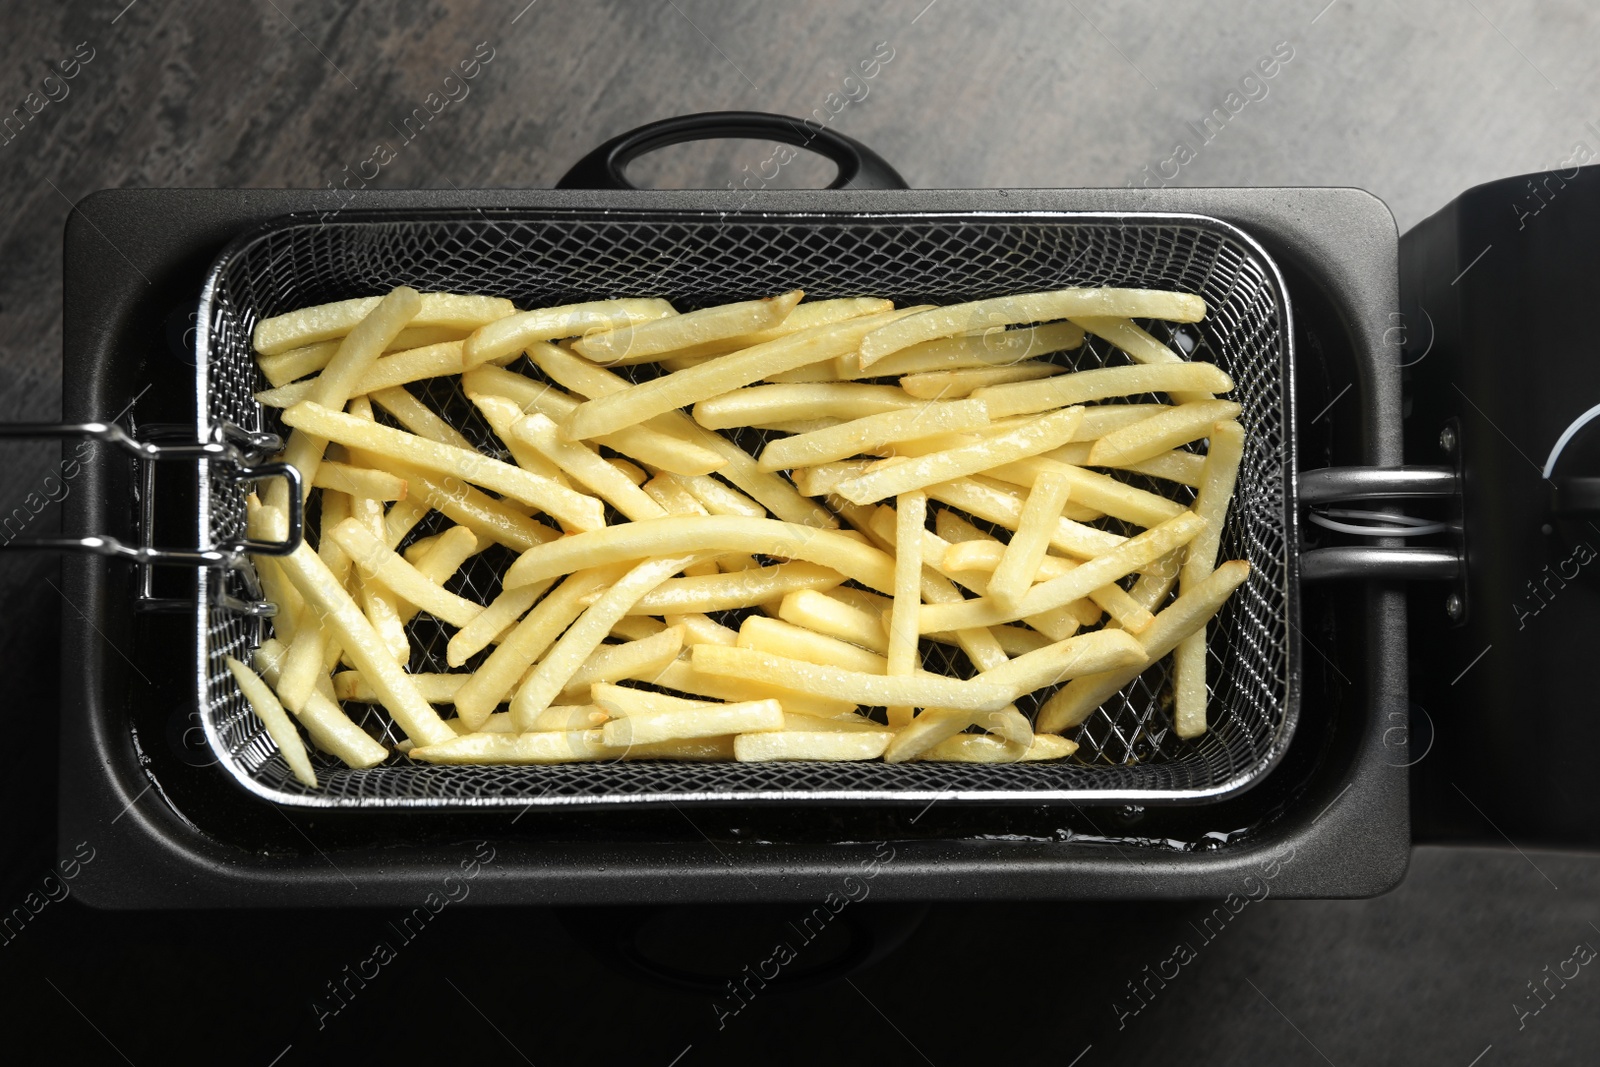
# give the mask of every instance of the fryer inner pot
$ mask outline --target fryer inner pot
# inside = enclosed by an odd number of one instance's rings
[[[1193,802],[1237,793],[1258,781],[1285,750],[1297,718],[1298,612],[1290,310],[1276,265],[1248,236],[1220,220],[1190,215],[1060,213],[827,216],[471,210],[288,218],[238,240],[218,258],[205,288],[197,365],[200,432],[226,419],[247,428],[281,430],[276,411],[261,409],[251,394],[264,386],[248,340],[258,320],[311,304],[381,293],[396,285],[506,296],[523,308],[624,296],[664,296],[681,310],[803,287],[809,300],[870,294],[909,303],[949,303],[1019,292],[1084,285],[1168,289],[1200,294],[1210,309],[1201,324],[1143,323],[1187,358],[1215,362],[1232,376],[1248,442],[1218,558],[1249,560],[1252,574],[1209,626],[1210,729],[1198,739],[1182,740],[1171,730],[1169,670],[1156,664],[1072,732],[1081,749],[1067,761],[998,765],[943,763],[685,763],[634,761],[545,766],[440,766],[396,760],[358,771],[313,751],[321,786],[312,791],[296,781],[224,666],[225,655],[247,660],[259,633],[255,622],[210,602],[216,581],[242,596],[245,582],[230,572],[203,572],[199,588],[197,684],[206,734],[222,766],[250,792],[297,806],[378,807],[770,800]],[[237,537],[243,528],[243,489],[202,469],[200,538],[209,545]],[[490,454],[506,454],[453,379],[443,377],[409,387]],[[471,559],[449,588],[487,604],[512,554],[498,545]],[[411,622],[412,671],[443,671],[448,629],[424,613]],[[1049,357],[1081,369],[1127,359],[1092,337],[1083,349]],[[350,715],[385,742],[401,738],[380,707],[347,704]],[[960,651],[924,640],[920,651],[929,670],[968,668]],[[1193,490],[1128,473],[1126,481],[1188,502]],[[406,544],[450,524],[435,513],[408,536]],[[735,439],[755,453],[766,434],[748,430]],[[1018,703],[1029,714],[1051,689]],[[621,369],[640,378],[656,372],[643,365]],[[525,359],[511,368],[541,376]]]

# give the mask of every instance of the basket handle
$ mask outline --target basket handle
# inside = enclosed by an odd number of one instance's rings
[[[560,189],[637,189],[626,177],[626,166],[640,156],[660,148],[692,141],[731,138],[768,139],[806,149],[827,157],[838,166],[838,174],[828,189],[907,189],[906,181],[880,156],[860,142],[811,121],[775,114],[744,111],[727,111],[685,115],[654,122],[613,137],[579,160],[555,186]]]

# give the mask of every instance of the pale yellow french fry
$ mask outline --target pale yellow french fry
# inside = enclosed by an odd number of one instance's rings
[[[837,489],[838,494],[857,504],[870,504],[889,496],[942,483],[1058,447],[1071,438],[1083,416],[1083,408],[1070,408],[1039,417],[1024,425],[976,444],[905,460],[890,466],[879,468],[843,483]]]
[[[792,473],[795,485],[802,492],[812,497],[823,497],[835,493],[839,485],[863,474],[874,464],[872,460],[856,459],[836,462],[829,462],[795,469]]]
[[[668,513],[619,470],[586,445],[562,440],[555,424],[545,415],[536,412],[520,418],[511,428],[512,436],[530,446],[628,518],[637,521],[663,517]],[[498,398],[484,398],[486,404]]]
[[[1230,421],[1216,424],[1210,437],[1203,480],[1196,497],[1194,508],[1208,523],[1207,529],[1189,543],[1180,575],[1180,591],[1188,592],[1213,572],[1227,512],[1235,487],[1244,445],[1244,430],[1238,423]],[[1207,729],[1207,697],[1205,628],[1203,624],[1177,645],[1174,651],[1175,731],[1180,737],[1196,737]]]
[[[694,476],[677,475],[676,479],[701,505],[708,513],[716,515],[737,515],[756,518],[768,518],[768,512],[762,505],[716,478],[708,475]]]
[[[339,338],[314,343],[271,355],[259,356],[257,363],[272,387],[280,387],[318,371],[325,367],[339,346]],[[386,354],[452,341],[463,340],[468,331],[439,326],[416,327],[409,326],[396,335],[385,349]],[[423,294],[426,307],[427,294]]]
[[[759,762],[793,760],[834,762],[876,759],[883,754],[892,736],[889,731],[816,731],[784,730],[780,731],[737,735],[734,739],[735,758],[742,762]]]
[[[965,478],[929,486],[927,491],[930,498],[950,505],[976,517],[1014,531],[1019,523],[1025,500],[1021,495],[977,478]],[[1058,551],[1081,558],[1093,558],[1113,550],[1125,542],[1127,538],[1062,517],[1058,522],[1049,544]]]
[[[684,645],[690,645],[706,643],[729,645],[737,644],[737,632],[700,613],[679,614],[669,614],[665,616],[666,625],[684,628]]]
[[[470,451],[475,450],[472,442],[424,402],[404,388],[397,387],[374,391],[367,398],[387,410],[408,431],[426,440]]]
[[[358,520],[349,519],[332,528],[326,534],[345,548],[365,580],[375,580],[399,596],[438,618],[457,626],[465,626],[483,610],[482,606],[445,590],[425,576],[386,545]]]
[[[411,480],[408,476],[408,499],[396,502],[388,509],[384,521],[384,541],[391,548],[396,548],[406,536],[432,509],[426,502],[410,493]]]
[[[385,585],[373,578],[369,579],[358,566],[355,573],[356,588],[352,590],[368,620],[389,650],[396,663],[404,667],[409,663],[410,645],[399,610],[399,598]]]
[[[888,727],[858,713],[851,713],[835,717],[823,717],[786,712],[784,727],[784,731],[807,732],[872,732],[885,733],[890,732]]]
[[[676,658],[683,646],[684,630],[680,627],[672,627],[650,636],[613,645],[601,645],[578,668],[567,681],[560,696],[577,693],[586,693],[595,682],[614,682],[624,679],[649,680]]]
[[[984,725],[1004,734],[1011,742],[1014,758],[1019,758],[1027,749],[1032,737],[1031,726],[1013,704],[996,712],[976,712],[945,708],[927,708],[908,724],[897,731],[884,755],[885,762],[897,763],[921,757],[936,745],[973,725]]]
[[[432,673],[409,674],[412,683],[429,704],[453,704],[460,689],[471,678],[470,674]],[[378,702],[377,692],[358,670],[346,670],[334,674],[332,679],[335,698],[340,701],[371,704]],[[458,720],[445,720],[452,723]]]
[[[1044,471],[1035,478],[1021,514],[1017,530],[1003,551],[1002,557],[987,583],[987,595],[1008,606],[1015,606],[1034,583],[1049,548],[1049,540],[1071,491],[1071,483],[1058,472]]]
[[[353,723],[325,690],[328,684],[324,676],[296,716],[318,748],[340,759],[352,768],[363,768],[377,765],[388,757],[388,750]],[[276,683],[280,665],[287,650],[281,641],[268,638],[255,652],[254,667],[270,686]]]
[[[972,734],[959,734],[938,743],[919,758],[932,762],[1001,763],[1018,762],[1018,758],[1010,745],[996,737]],[[1051,760],[1070,756],[1078,749],[1077,743],[1054,735],[1036,735],[1019,761]]]
[[[719,701],[693,700],[654,691],[622,686],[606,682],[592,684],[591,690],[593,701],[613,718],[723,706]]]
[[[602,729],[602,740],[613,747],[656,743],[666,741],[774,731],[783,729],[785,720],[782,707],[778,700],[768,700],[742,703],[711,705],[690,709],[631,714],[608,721]]]
[[[528,550],[514,563],[503,578],[506,589],[573,571],[578,566],[600,566],[610,563],[689,552],[745,552],[811,562],[830,568],[871,588],[889,592],[893,589],[894,562],[883,552],[836,531],[771,520],[735,516],[673,517],[646,522],[633,523],[572,535]]]
[[[1097,440],[1091,449],[1087,462],[1092,465],[1135,462],[1156,456],[1208,434],[1217,422],[1234,418],[1240,412],[1240,404],[1224,400],[1208,400],[1182,404],[1128,427],[1113,432]]]
[[[888,637],[880,612],[870,611],[816,591],[802,590],[783,597],[779,611],[779,618],[796,626],[851,643],[881,654],[888,651]]]
[[[517,726],[524,729],[554,700],[588,657],[594,653],[615,624],[640,597],[696,559],[692,554],[675,557],[654,558],[635,566],[607,588],[604,594],[584,611],[550,648],[533,671],[519,686],[510,708]]]
[[[658,618],[647,616],[632,615],[623,617],[612,629],[611,635],[626,641],[633,641],[651,637],[666,630],[668,625]]]
[[[444,764],[547,764],[615,759],[618,754],[602,742],[600,729],[574,731],[534,731],[521,733],[477,732],[452,737],[427,746],[413,748],[408,755],[413,760]]]
[[[407,492],[407,482],[402,478],[388,472],[325,460],[319,466],[313,481],[313,486],[383,501],[397,501],[405,499]]]
[[[457,715],[474,729],[486,719],[495,706],[507,699],[520,678],[582,611],[582,599],[589,592],[604,587],[619,578],[625,569],[621,565],[580,571],[569,576],[524,617],[503,639],[456,696]]]
[[[513,427],[525,415],[521,406],[509,398],[492,393],[479,393],[467,387],[467,395],[511,454],[517,465],[570,488],[570,484],[561,469],[538,450],[514,435]],[[488,369],[497,371],[501,369],[492,367]]]
[[[554,517],[581,530],[595,530],[605,527],[603,509],[598,500],[563,487],[551,480],[472,451],[440,443],[328,409],[308,401],[287,410],[282,417],[287,424],[350,447],[389,456],[401,462],[480,485],[546,511]]]
[[[276,612],[272,618],[273,635],[286,642],[294,639],[296,619],[304,604],[298,593],[283,575],[273,557],[262,556],[253,558],[253,562],[265,596],[268,602],[275,606]]]
[[[577,336],[593,329],[602,329],[651,321],[675,315],[675,311],[667,301],[647,298],[631,298],[573,304],[514,313],[484,325],[467,338],[464,351],[464,362],[467,370],[490,361],[515,355],[532,343]]]
[[[644,469],[628,460],[620,457],[607,457],[606,461],[616,468],[636,486],[641,486],[650,476]]]
[[[592,329],[571,345],[573,351],[601,365],[643,362],[665,353],[772,328],[782,323],[805,295],[802,290],[793,290],[776,296],[715,306],[631,326]]]
[[[838,298],[829,300],[804,302],[795,307],[782,322],[766,329],[676,349],[658,356],[639,356],[634,353],[606,365],[617,366],[658,360],[671,369],[682,369],[670,363],[687,365],[747,348],[812,327],[892,310],[893,302],[879,298]]]
[[[570,705],[552,705],[539,715],[530,727],[530,732],[569,731],[591,729],[603,725],[610,717],[604,710],[593,704],[574,704]],[[493,732],[516,733],[512,715],[508,712],[502,713],[492,713],[479,732]]]
[[[1141,668],[1147,665],[1146,651],[1138,639],[1124,630],[1106,629],[1072,637],[1018,657],[1003,665],[981,673],[977,679],[1006,688],[1014,700],[1042,688],[1060,684],[1077,677],[1130,667]]]
[[[750,649],[712,645],[693,646],[690,662],[697,672],[751,681],[798,693],[822,691],[863,705],[924,707],[929,706],[961,707],[977,711],[997,710],[1011,702],[1004,687],[975,680],[962,680],[924,672],[902,677],[880,676],[804,662]]]
[[[442,587],[480,547],[477,536],[467,527],[456,525],[436,536],[429,547],[412,558],[408,549],[406,557],[422,576]],[[407,623],[418,613],[416,606],[407,604],[401,608],[399,613],[402,623]]]
[[[503,591],[478,616],[452,636],[447,647],[447,663],[453,667],[458,667],[498,638],[507,628],[514,625],[555,582],[553,577],[533,584]]]
[[[302,784],[315,789],[318,785],[318,781],[303,742],[284,708],[267,684],[246,665],[230,656],[224,658],[241,691],[283,756],[291,771]]]
[[[760,470],[755,460],[725,436],[704,429],[682,412],[669,412],[651,421],[651,428],[707,449],[721,457],[724,463],[716,470],[730,482],[765,506],[781,520],[827,528],[837,528],[837,520],[824,508],[800,494],[782,476]],[[566,388],[589,397],[612,396],[630,387],[628,382],[609,371],[591,364],[572,353],[552,345],[535,345],[528,349],[528,356],[541,370]],[[605,444],[605,436],[594,438]]]
[[[900,388],[910,396],[924,399],[951,400],[968,396],[975,390],[994,385],[1035,380],[1065,373],[1071,368],[1044,362],[1031,361],[1009,366],[987,367],[924,372],[906,375],[900,379]]]
[[[1174,363],[1183,361],[1183,357],[1126,317],[1080,317],[1072,320],[1089,332],[1114,344],[1135,361],[1141,363]],[[1172,394],[1174,400],[1183,403],[1213,398],[1208,393],[1180,391]]]
[[[836,371],[841,378],[849,379],[978,368],[1007,367],[1050,353],[1080,347],[1084,339],[1084,330],[1070,322],[1053,322],[1039,326],[1010,330],[998,327],[925,341],[909,346],[881,359],[864,369],[858,354],[852,353],[836,361]]]
[[[1085,504],[1105,514],[1145,527],[1153,526],[1173,517],[1184,509],[1178,502],[1129,485],[1114,478],[1042,456],[1036,456],[1013,463],[998,465],[987,472],[989,476],[1020,486],[1036,487],[1038,478],[1047,472],[1067,485],[1073,502]]]
[[[620,748],[610,748],[611,751],[627,761],[652,760],[697,761],[732,761],[734,757],[734,736],[720,736],[707,738],[680,739],[646,744],[633,744]]]
[[[386,521],[386,539],[392,548],[405,533],[395,534],[396,524],[389,521],[400,509],[413,506],[440,511],[453,521],[471,530],[482,544],[499,543],[519,552],[559,538],[559,532],[488,496],[454,476],[439,474],[401,465],[398,469],[403,472],[408,484],[409,499],[395,505]],[[363,455],[363,459],[381,463],[380,457]]]
[[[356,385],[389,343],[420,310],[421,298],[414,289],[401,285],[373,303],[371,312],[354,325],[343,339],[328,364],[315,380],[306,402],[320,408],[340,412],[352,395]],[[316,471],[326,450],[328,439],[324,435],[289,424],[296,430],[290,435],[282,459],[300,470],[303,481],[303,493],[309,494],[314,483]],[[282,507],[286,501],[284,483],[274,480],[266,498],[271,505]],[[266,320],[256,328],[258,335],[270,320]]]
[[[429,378],[461,373],[461,341],[450,341],[422,348],[410,349],[379,358],[368,368],[351,388],[352,395],[361,395]],[[312,397],[316,378],[255,393],[255,400],[264,406],[285,408]]]
[[[407,674],[391,657],[387,648],[336,577],[307,545],[303,544],[293,553],[278,559],[286,574],[299,589],[309,609],[319,611],[321,619],[339,636],[345,653],[372,684],[382,704],[406,735],[423,745],[448,739],[453,733],[421,696]]]
[[[1161,558],[1142,570],[1129,591],[1130,598],[1141,607],[1153,612],[1165,603],[1179,575],[1185,549],[1179,549]]]
[[[977,390],[972,396],[985,400],[993,418],[1041,411],[1122,396],[1132,396],[1150,393],[1201,392],[1210,394],[1230,392],[1234,383],[1221,369],[1212,364],[1199,362],[1183,362],[1098,368],[1036,381],[998,385]]]
[[[888,659],[855,645],[781,620],[752,614],[742,621],[737,640],[737,646],[775,653],[810,662],[873,674],[887,674]]]
[[[911,676],[918,667],[918,615],[922,602],[923,567],[921,534],[925,525],[927,499],[925,494],[913,491],[897,497],[894,598],[888,625],[889,636],[886,675],[893,677]],[[914,714],[912,706],[892,705],[886,709],[890,727],[905,726]]]
[[[1060,577],[1034,585],[1018,603],[1008,608],[988,596],[959,604],[927,605],[921,611],[921,628],[926,632],[999,624],[1061,607],[1147,565],[1166,553],[1187,543],[1205,526],[1205,520],[1190,512],[1186,512],[1129,540],[1111,552],[1084,563]]]
[[[702,400],[694,406],[693,415],[696,422],[707,429],[718,430],[749,426],[769,426],[783,422],[822,418],[855,419],[917,406],[917,400],[896,387],[850,383],[829,382],[751,386]]]
[[[798,692],[745,679],[724,677],[703,672],[694,668],[691,657],[680,657],[653,679],[653,683],[676,691],[728,702],[737,702],[772,698],[780,700],[786,712],[824,717],[829,717],[854,712],[857,704],[833,696],[810,692]],[[697,648],[722,648],[731,647],[718,644],[704,643],[693,646]]]
[[[865,335],[902,312],[888,312],[813,328],[634,385],[607,396],[594,398],[579,407],[562,426],[563,434],[572,439],[584,439],[614,431],[752,383],[778,372],[827,361],[854,349]]]
[[[781,598],[800,589],[825,590],[838,586],[845,578],[833,569],[802,562],[784,564],[702,575],[688,575],[663,582],[630,609],[632,615],[683,615],[748,608]]]
[[[867,416],[824,429],[771,441],[758,459],[763,470],[775,470],[812,466],[875,450],[903,441],[938,433],[975,429],[988,423],[987,410],[981,401],[961,400],[947,403],[930,401],[920,406]]]
[[[1172,651],[1184,638],[1201,629],[1249,574],[1249,563],[1236,560],[1222,564],[1211,575],[1180,595],[1173,603],[1157,614],[1153,625],[1137,638],[1145,650],[1147,662],[1154,662]],[[1048,700],[1038,712],[1036,729],[1041,733],[1058,733],[1078,725],[1103,703],[1141,673],[1143,667],[1129,667],[1076,678]]]
[[[364,297],[306,308],[262,320],[257,324],[252,337],[253,348],[262,355],[272,355],[317,342],[347,336],[372,314],[383,297]],[[421,294],[417,309],[406,318],[415,327],[436,326],[472,329],[514,312],[512,302],[500,298],[442,293]]]
[[[1087,315],[1153,318],[1192,323],[1204,317],[1207,308],[1201,297],[1167,291],[1131,289],[1100,288],[1096,289],[1069,289],[1000,297],[935,308],[875,330],[862,341],[860,355],[864,370],[888,355],[920,342],[993,327],[1054,320]]]
[[[998,568],[1008,547],[986,537],[951,544],[945,551],[940,569],[955,574],[973,571],[990,572]],[[1150,624],[1154,616],[1118,585],[1108,584],[1091,592],[1088,597],[1119,621],[1130,632],[1139,633]],[[1031,581],[1042,582],[1059,577],[1080,566],[1077,562],[1047,555],[1043,557]],[[1081,613],[1077,606],[1081,601],[1068,606],[1079,624],[1092,625],[1099,621],[1099,608],[1089,613]],[[992,595],[993,579],[981,587],[975,583],[969,587],[980,591],[980,595]]]
[[[708,474],[728,463],[720,454],[684,438],[643,426],[635,426],[596,438],[593,442],[615,449],[654,467],[684,475]],[[579,405],[579,401],[544,382],[539,382],[496,366],[484,365],[469,371],[462,379],[463,387],[470,393],[501,396],[516,403],[524,415],[539,412],[559,424]]]
[[[302,606],[295,625],[295,638],[289,644],[275,688],[284,704],[292,711],[300,713],[313,692],[327,660],[337,658],[341,651],[337,637],[325,626],[321,610],[302,597]],[[338,543],[329,538],[319,544],[318,555],[340,589],[344,589],[351,573],[351,563],[348,555]],[[322,515],[324,524],[334,525],[348,517],[351,498],[344,493],[325,491],[321,495]],[[277,527],[283,522],[283,511],[273,507],[256,507],[251,509],[251,523],[261,523],[269,540],[281,540],[286,531]],[[279,560],[280,571],[289,579],[281,557],[273,557]]]

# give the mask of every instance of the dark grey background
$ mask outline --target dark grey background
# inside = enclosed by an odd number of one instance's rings
[[[94,56],[0,152],[0,419],[50,419],[59,412],[61,226],[74,199],[110,186],[321,186],[342,181],[482,41],[494,52],[466,98],[448,105],[372,184],[382,187],[546,187],[596,142],[648,120],[702,110],[742,108],[807,115],[847,89],[843,78],[883,40],[894,55],[830,124],[878,149],[916,188],[1138,185],[1282,41],[1294,55],[1170,183],[1185,185],[1358,185],[1384,198],[1403,231],[1476,182],[1546,168],[1600,144],[1599,13],[1592,4],[1487,0],[1006,4],[915,0],[866,5],[676,2],[316,3],[291,0],[109,0],[103,3],[0,3],[0,115],[15,107],[85,41]],[[719,1033],[707,1002],[603,971],[544,913],[450,912],[321,1031],[309,1003],[344,965],[365,955],[385,913],[134,916],[53,903],[0,950],[9,1061],[299,1063],[445,1049],[490,1062],[729,1062],[1032,1063],[1590,1063],[1600,1051],[1600,972],[1587,965],[1519,1030],[1517,1006],[1534,1007],[1527,985],[1600,936],[1600,860],[1524,851],[1501,839],[1484,848],[1419,848],[1406,884],[1379,901],[1252,904],[1119,1031],[1114,1003],[1206,913],[1200,905],[940,907],[901,953],[847,983],[759,1001]],[[62,602],[49,560],[5,558],[0,574],[9,754],[0,837],[0,908],[10,909],[40,884],[55,853],[49,805]],[[635,167],[641,183],[718,187],[767,158],[768,145],[735,143],[672,149]],[[40,482],[54,452],[15,447],[0,464],[0,510],[9,510]],[[823,184],[832,166],[804,159],[785,169],[776,185]]]

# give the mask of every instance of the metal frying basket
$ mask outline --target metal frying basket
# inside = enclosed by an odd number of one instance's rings
[[[359,771],[313,752],[321,787],[312,791],[296,781],[224,666],[225,655],[246,659],[262,633],[260,618],[228,606],[223,598],[249,599],[249,574],[204,570],[199,581],[197,686],[206,735],[222,765],[249,791],[279,803],[310,807],[540,806],[700,801],[829,801],[1194,802],[1236,793],[1259,781],[1287,747],[1298,712],[1298,552],[1290,311],[1278,269],[1257,243],[1230,224],[1199,215],[1047,212],[974,214],[806,214],[461,210],[403,214],[380,212],[288,217],[235,241],[214,264],[203,295],[197,357],[199,430],[204,440],[222,422],[264,432],[281,428],[251,397],[264,386],[248,341],[258,320],[311,304],[379,293],[395,285],[506,296],[523,308],[623,296],[663,296],[683,309],[803,287],[809,299],[862,295],[944,304],[1010,293],[1075,286],[1172,289],[1201,295],[1210,309],[1203,323],[1147,325],[1189,358],[1214,362],[1233,377],[1248,444],[1218,557],[1248,559],[1252,573],[1210,626],[1211,727],[1198,739],[1182,740],[1171,730],[1168,670],[1155,665],[1073,732],[1081,749],[1067,761],[997,765],[945,763],[687,763],[640,761],[543,766],[438,766],[397,759]],[[245,488],[200,468],[200,544],[235,542],[242,536]],[[503,450],[452,379],[434,379],[411,387],[478,446],[497,456]],[[486,604],[513,556],[498,545],[470,560],[449,587]],[[412,671],[442,671],[449,631],[425,613],[411,622]],[[386,742],[400,739],[382,708],[350,704],[351,716]],[[1095,338],[1085,349],[1053,357],[1083,368],[1126,359]],[[970,671],[962,654],[925,641],[921,651],[929,670]],[[1128,481],[1170,496],[1177,487],[1130,475]],[[409,539],[436,533],[447,521],[435,513]],[[765,435],[753,431],[739,443],[756,451]],[[1028,714],[1048,689],[1018,705]],[[540,377],[524,360],[511,368]]]

